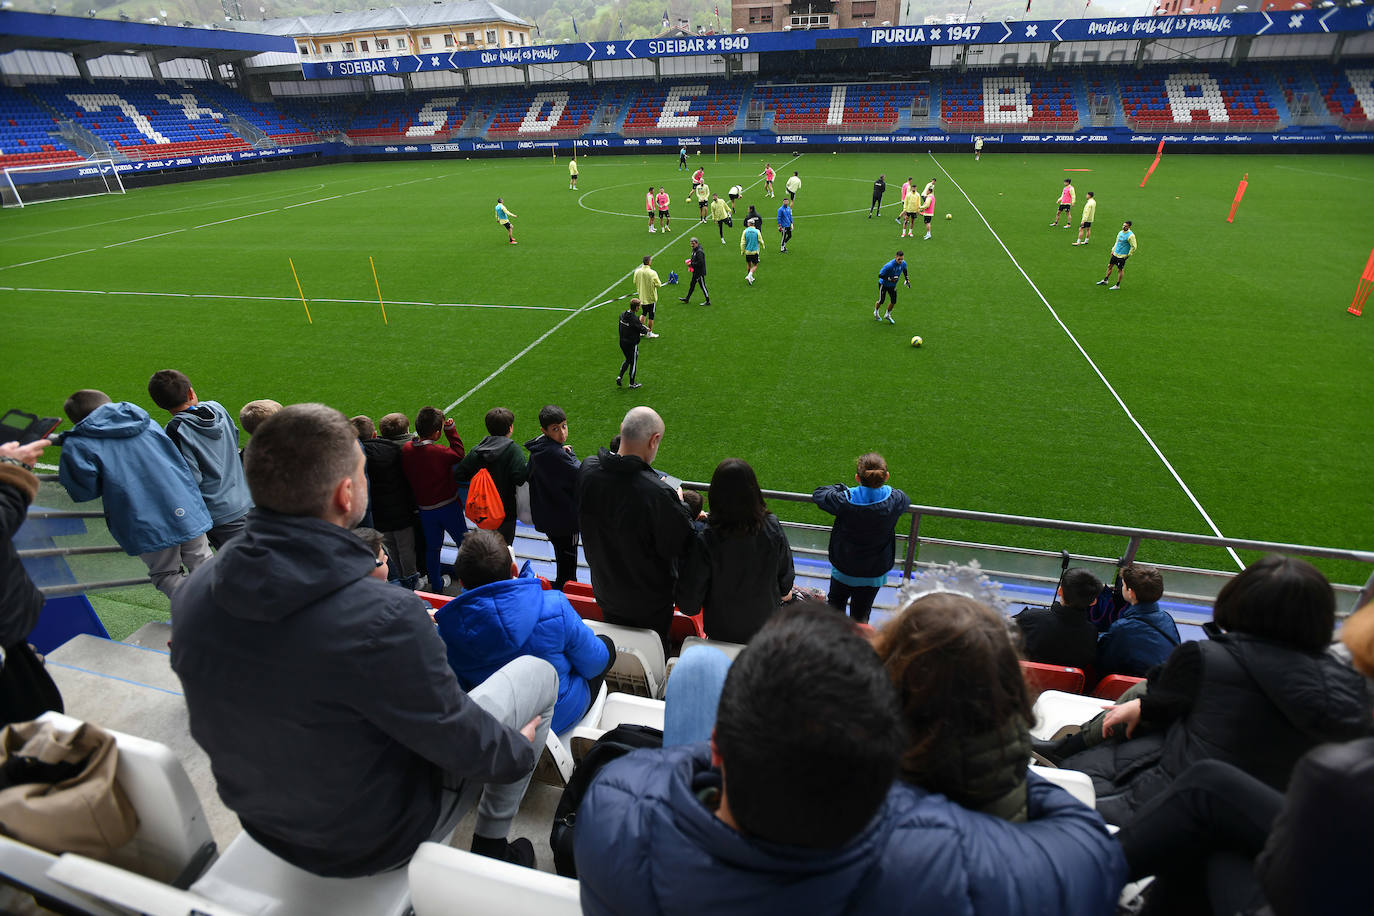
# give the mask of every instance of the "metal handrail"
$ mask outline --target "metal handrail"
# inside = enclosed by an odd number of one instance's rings
[[[906,512],[912,517],[906,539],[907,547],[901,570],[902,579],[910,579],[915,568],[921,520],[926,517],[993,523],[1022,527],[1122,537],[1127,539],[1127,547],[1121,559],[1125,562],[1133,561],[1142,541],[1155,541],[1270,553],[1296,554],[1302,556],[1350,561],[1374,565],[1374,551],[1297,544],[1253,539],[1221,537],[1163,530],[1056,519],[914,504]],[[766,499],[811,504],[811,495],[786,491],[762,490]],[[1362,607],[1374,594],[1374,570],[1358,593],[1355,607]],[[709,483],[683,481],[684,487],[704,492],[709,491]],[[999,545],[980,545],[983,549],[998,550]]]

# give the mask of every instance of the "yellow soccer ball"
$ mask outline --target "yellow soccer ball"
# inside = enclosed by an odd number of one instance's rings
[[[950,213],[946,213],[945,215],[945,219],[948,220],[952,220],[952,214]]]
[[[917,348],[921,347],[923,343],[923,338],[919,336],[914,336],[911,340],[911,344],[913,348]]]

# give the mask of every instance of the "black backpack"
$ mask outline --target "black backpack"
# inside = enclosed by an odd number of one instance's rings
[[[565,877],[578,878],[574,855],[574,832],[578,808],[595,776],[609,763],[636,749],[662,747],[663,731],[646,726],[636,725],[621,725],[612,729],[595,742],[577,766],[561,798],[555,813],[550,839],[556,873]]]

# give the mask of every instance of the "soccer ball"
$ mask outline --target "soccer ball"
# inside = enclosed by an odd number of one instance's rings
[[[923,342],[922,337],[918,336],[914,336],[911,340],[911,344],[913,348],[918,348],[922,346]]]
[[[699,148],[696,152],[696,155],[699,156],[701,155],[701,151]]]
[[[945,219],[948,220],[952,220],[952,214],[950,213],[946,213],[945,215]]]

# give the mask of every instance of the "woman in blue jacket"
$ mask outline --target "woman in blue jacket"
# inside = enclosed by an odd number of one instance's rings
[[[858,458],[855,478],[858,486],[848,487],[842,484],[823,486],[814,491],[812,499],[821,509],[836,517],[829,543],[829,559],[833,568],[827,600],[831,606],[843,612],[848,604],[850,618],[859,623],[868,623],[874,600],[894,562],[896,544],[895,523],[911,504],[905,493],[888,485],[889,472],[882,456],[876,453],[868,453]]]

